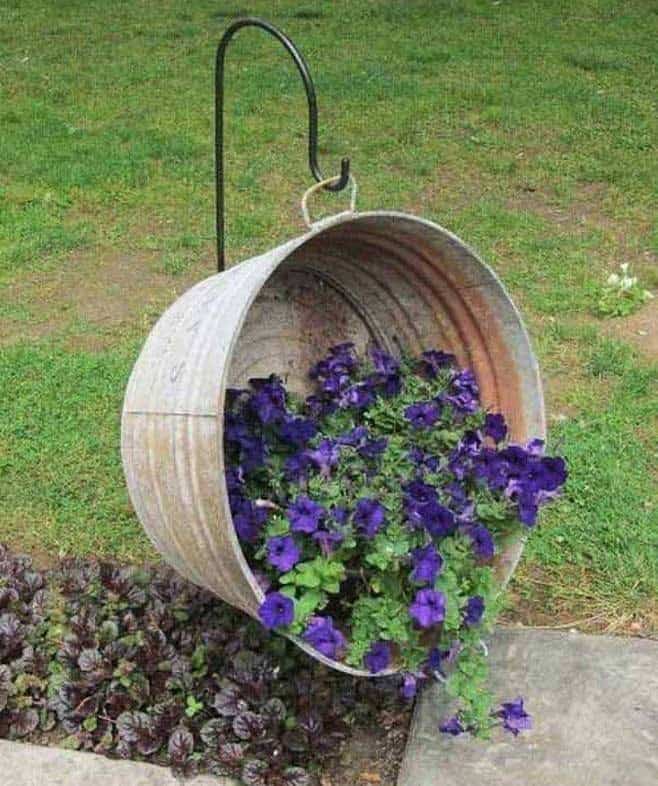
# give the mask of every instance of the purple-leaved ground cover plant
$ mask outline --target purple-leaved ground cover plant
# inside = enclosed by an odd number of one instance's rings
[[[486,688],[486,649],[481,640],[491,629],[501,602],[501,589],[494,576],[495,560],[506,538],[519,536],[536,525],[539,509],[558,495],[568,476],[563,458],[546,456],[541,439],[522,445],[508,441],[508,427],[502,414],[482,408],[476,377],[469,369],[458,369],[453,354],[431,349],[414,358],[393,356],[376,346],[360,358],[351,342],[334,346],[308,372],[315,389],[304,399],[288,392],[279,377],[251,380],[249,389],[229,391],[225,433],[226,479],[236,530],[249,564],[267,589],[260,615],[265,627],[297,636],[325,656],[376,674],[398,668],[402,694],[410,699],[429,677],[438,676],[459,701],[458,713],[441,725],[449,735],[469,731],[484,735],[496,724],[515,734],[531,725],[520,698],[494,711]]]
[[[381,718],[408,716],[392,678],[374,681],[351,677],[316,663],[282,636],[269,636],[267,628],[161,565],[147,570],[90,561],[62,560],[53,570],[38,571],[27,556],[15,555],[0,544],[0,738],[19,739],[170,765],[183,776],[200,771],[237,775],[246,786],[318,786],[317,769],[338,758],[342,745],[357,724],[381,725]],[[306,635],[310,643],[336,658],[346,643],[342,633],[320,615],[308,621]],[[268,625],[291,622],[293,600],[272,592],[262,614]],[[369,654],[378,668],[387,662],[389,643],[379,641]],[[507,724],[519,728],[519,713],[509,712]]]

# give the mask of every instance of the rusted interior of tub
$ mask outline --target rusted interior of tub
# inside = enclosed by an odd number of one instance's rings
[[[449,234],[440,234],[432,224],[401,218],[369,216],[329,228],[294,251],[269,278],[249,310],[233,356],[230,372],[231,384],[244,385],[249,378],[278,373],[297,394],[309,392],[308,370],[333,344],[352,340],[360,353],[373,341],[397,354],[403,349],[414,354],[431,347],[455,353],[460,366],[472,368],[480,385],[482,402],[488,409],[505,413],[513,440],[543,435],[543,410],[535,361],[516,311],[496,278],[470,251]]]

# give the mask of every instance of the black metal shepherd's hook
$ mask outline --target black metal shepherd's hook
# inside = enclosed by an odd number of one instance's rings
[[[318,109],[315,90],[307,63],[293,42],[280,30],[264,20],[253,17],[245,17],[235,21],[228,27],[219,43],[216,54],[215,89],[215,155],[217,256],[219,273],[225,269],[224,171],[223,152],[223,93],[225,52],[228,44],[235,33],[243,27],[254,26],[263,29],[279,40],[292,57],[302,78],[306,92],[309,112],[309,133],[308,156],[309,165],[314,178],[319,182],[324,179],[317,160]],[[340,175],[336,182],[324,186],[331,191],[339,191],[345,188],[349,181],[350,163],[348,158],[342,158]]]

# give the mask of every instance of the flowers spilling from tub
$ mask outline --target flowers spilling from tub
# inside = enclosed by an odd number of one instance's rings
[[[467,730],[482,734],[496,723],[515,733],[531,725],[521,699],[504,704],[495,713],[486,686],[486,650],[481,639],[491,629],[501,598],[493,568],[505,542],[536,526],[539,509],[557,495],[568,477],[564,459],[545,455],[541,439],[521,446],[508,441],[508,428],[503,415],[482,410],[476,379],[471,371],[457,369],[454,356],[438,350],[424,351],[419,358],[396,358],[376,347],[360,359],[351,343],[337,345],[309,371],[315,390],[304,400],[289,393],[278,377],[250,380],[250,389],[228,391],[225,421],[226,479],[234,525],[245,554],[265,594],[259,615],[265,628],[293,633],[325,657],[377,674],[399,669],[402,693],[410,699],[429,677],[445,681],[448,692],[460,700],[458,713],[440,726],[451,735]]]

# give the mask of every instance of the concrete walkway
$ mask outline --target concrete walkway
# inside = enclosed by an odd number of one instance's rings
[[[0,786],[180,786],[181,782],[167,768],[141,763],[109,759],[105,756],[0,740]],[[239,786],[238,781],[223,777],[200,776],[183,782],[187,786]]]
[[[451,713],[439,685],[425,692],[416,709],[410,736],[397,786],[656,786],[658,782],[658,642],[645,640],[528,629],[500,629],[490,644],[491,684],[497,699],[510,700],[521,694],[534,721],[534,729],[515,737],[496,728],[491,741],[481,742],[464,735],[457,737],[436,733],[439,721]]]

